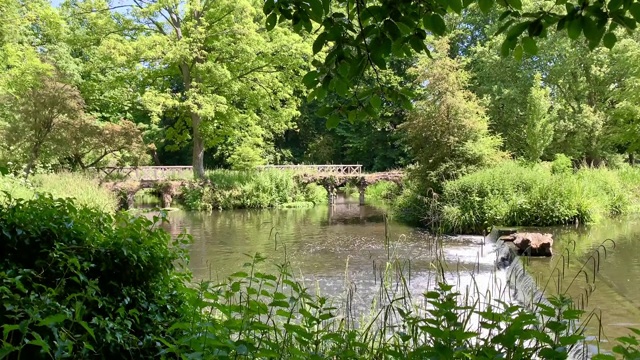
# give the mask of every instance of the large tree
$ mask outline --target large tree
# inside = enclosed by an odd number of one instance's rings
[[[133,0],[133,5],[128,13],[137,29],[145,28],[134,40],[135,52],[140,58],[148,77],[156,80],[146,90],[142,98],[143,103],[157,118],[170,111],[174,112],[178,121],[169,135],[176,141],[190,140],[193,151],[192,156],[195,176],[204,177],[204,149],[213,147],[223,152],[235,167],[245,167],[264,161],[264,149],[273,142],[274,135],[281,133],[291,126],[293,117],[297,114],[297,98],[293,92],[299,87],[299,77],[311,59],[311,47],[304,39],[282,26],[268,33],[264,28],[264,17],[257,1],[248,0],[198,1],[159,0],[155,1]],[[180,80],[180,87],[171,87],[171,81],[177,76]],[[190,128],[190,136],[184,137],[184,131]]]
[[[449,49],[445,39],[436,43],[438,52],[435,60],[424,58],[412,69],[416,74],[416,83],[422,87],[408,120],[403,126],[406,130],[411,151],[417,164],[417,178],[424,191],[429,188],[438,192],[443,182],[465,174],[481,167],[491,165],[505,156],[499,149],[501,139],[489,133],[486,111],[474,94],[467,89],[469,76],[460,59],[453,59],[447,56]]]

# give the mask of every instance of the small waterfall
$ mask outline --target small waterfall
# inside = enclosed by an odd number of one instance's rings
[[[511,234],[515,230],[494,228],[487,239],[495,244],[496,260],[496,264],[498,271],[505,271],[509,293],[509,300],[523,306],[527,309],[535,312],[538,308],[539,304],[551,307],[553,306],[540,289],[535,280],[526,269],[522,258],[516,254],[514,250],[499,239],[501,235]],[[569,350],[569,359],[576,360],[581,360],[590,359],[593,354],[586,343],[583,341]],[[548,318],[538,312],[541,322],[545,322],[549,320]],[[574,323],[571,332],[577,326]]]

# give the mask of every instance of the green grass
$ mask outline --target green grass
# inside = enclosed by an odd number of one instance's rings
[[[211,185],[202,186],[198,183],[194,183],[185,189],[183,199],[186,207],[193,210],[230,209],[260,209],[286,206],[284,204],[319,204],[327,201],[326,191],[321,187],[315,184],[303,185],[296,180],[293,172],[276,170],[254,171],[212,170],[207,172],[206,176]]]
[[[0,176],[0,192],[7,192],[12,198],[28,199],[32,199],[39,193],[49,193],[55,198],[75,198],[77,204],[113,213],[118,208],[118,202],[116,196],[110,191],[100,187],[97,179],[78,173],[57,173],[55,174],[38,174],[31,177],[26,182],[24,179],[11,176]],[[5,195],[0,194],[0,200]]]
[[[493,225],[516,226],[546,226],[572,223],[589,224],[597,223],[606,218],[634,212],[638,209],[638,180],[640,176],[640,170],[628,168],[614,170],[603,168],[583,168],[575,172],[553,173],[546,164],[524,165],[509,160],[495,167],[481,170],[446,183],[440,201],[440,219],[445,232],[478,232]]]
[[[395,200],[401,193],[401,189],[399,185],[394,182],[388,181],[380,181],[368,186],[365,190],[365,197],[366,201],[381,202],[386,202]],[[358,188],[352,184],[348,184],[344,189],[346,195],[353,198],[359,198],[359,193]]]

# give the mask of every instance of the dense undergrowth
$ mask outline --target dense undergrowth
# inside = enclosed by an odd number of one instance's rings
[[[575,170],[558,162],[537,164],[525,164],[508,160],[490,168],[486,168],[444,183],[442,194],[422,195],[409,185],[395,202],[395,213],[403,221],[431,225],[445,232],[480,233],[495,225],[512,226],[543,226],[567,224],[591,224],[599,222],[606,218],[637,212],[639,203],[640,170],[629,167],[614,169],[585,167]]]
[[[222,210],[235,209],[259,209],[275,207],[304,207],[327,202],[327,195],[325,189],[315,184],[303,185],[296,180],[293,173],[284,171],[248,171],[212,170],[207,172],[207,183],[195,182],[183,189],[183,203],[189,210],[207,210],[218,209]]]
[[[584,338],[573,324],[583,315],[567,298],[553,298],[551,306],[539,305],[534,312],[520,306],[460,294],[454,287],[441,281],[435,289],[426,289],[422,299],[411,299],[396,259],[389,258],[380,286],[380,302],[372,306],[370,315],[355,319],[349,313],[349,305],[337,307],[331,300],[311,291],[293,276],[287,264],[280,265],[277,274],[260,273],[256,266],[263,258],[257,256],[222,283],[206,282],[190,285],[188,272],[173,267],[187,262],[184,249],[188,236],[180,236],[174,242],[155,222],[120,212],[114,216],[93,209],[75,206],[72,201],[45,196],[30,200],[11,199],[0,205],[0,259],[1,336],[0,357],[12,359],[148,359],[152,358],[175,359],[395,359],[400,358],[463,359],[561,359]],[[634,359],[638,357],[638,330],[634,335],[621,339],[613,351],[623,358]],[[614,359],[612,355],[600,355],[598,359]]]
[[[8,193],[11,197],[16,198],[30,199],[39,193],[47,193],[59,198],[75,198],[77,205],[87,206],[113,213],[118,208],[118,201],[114,193],[104,188],[100,187],[97,179],[80,173],[48,173],[30,176],[28,180],[11,175],[0,175],[0,201],[7,199],[4,193]]]

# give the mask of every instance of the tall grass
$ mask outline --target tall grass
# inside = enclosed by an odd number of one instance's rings
[[[194,184],[184,190],[184,203],[191,210],[230,209],[258,209],[274,207],[299,207],[326,202],[327,196],[326,191],[321,187],[315,184],[303,185],[298,182],[293,172],[275,170],[255,171],[211,170],[206,173],[208,184]]]
[[[37,174],[31,177],[27,181],[21,178],[10,176],[0,176],[0,192],[7,192],[12,198],[27,199],[31,199],[40,193],[46,193],[50,194],[55,198],[74,198],[79,205],[93,208],[113,213],[118,207],[118,202],[114,193],[104,188],[100,187],[97,179],[80,173],[53,173],[51,174]],[[4,195],[0,193],[0,201]]]
[[[637,169],[613,170],[602,168],[583,168],[574,173],[552,173],[549,167],[541,165],[524,165],[510,161],[491,168],[481,170],[445,184],[441,201],[443,225],[447,231],[465,232],[482,230],[494,225],[515,226],[519,225],[536,226],[543,226],[573,223],[589,224],[599,222],[604,218],[628,213],[634,210],[638,199],[634,193],[635,181],[640,173]]]

